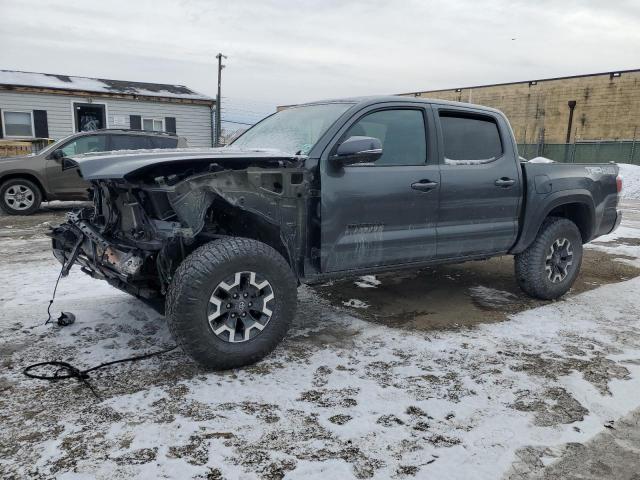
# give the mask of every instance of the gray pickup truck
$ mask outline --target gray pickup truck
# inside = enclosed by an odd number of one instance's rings
[[[622,184],[615,164],[557,164],[521,162],[509,123],[500,111],[475,105],[397,97],[378,97],[310,103],[280,111],[252,127],[229,147],[197,152],[173,152],[131,155],[86,155],[74,158],[84,178],[92,184],[94,206],[71,213],[67,222],[52,230],[53,250],[66,272],[76,262],[88,274],[143,299],[164,304],[169,325],[176,340],[199,364],[218,369],[237,367],[256,361],[273,349],[284,336],[296,311],[296,285],[404,268],[481,259],[508,254],[515,255],[515,279],[526,293],[541,299],[556,299],[569,290],[579,272],[584,243],[614,230],[622,219],[617,207]]]

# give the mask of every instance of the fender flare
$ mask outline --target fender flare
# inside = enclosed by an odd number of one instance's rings
[[[543,222],[555,208],[565,205],[574,204],[584,205],[588,209],[589,215],[589,228],[587,234],[584,239],[585,243],[591,239],[593,235],[596,223],[596,213],[594,203],[591,195],[589,191],[584,189],[575,189],[571,190],[564,190],[556,192],[543,199],[535,198],[536,203],[543,203],[543,206],[536,206],[528,208],[525,206],[522,225],[517,242],[508,253],[514,254],[521,253],[534,241]]]

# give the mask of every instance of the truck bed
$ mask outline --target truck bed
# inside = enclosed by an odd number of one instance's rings
[[[619,168],[615,163],[585,164],[551,163],[537,163],[521,162],[525,192],[520,213],[520,230],[518,239],[510,253],[519,253],[532,241],[542,220],[556,209],[574,208],[579,212],[579,226],[585,243],[598,236],[609,233],[619,224],[621,217],[618,207],[618,193],[617,180]],[[568,200],[572,203],[566,206]]]

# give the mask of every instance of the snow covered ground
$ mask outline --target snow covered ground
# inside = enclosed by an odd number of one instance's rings
[[[623,198],[630,200],[640,200],[640,165],[622,164],[618,164],[620,168],[620,173],[623,178]]]
[[[0,333],[0,478],[142,478],[275,479],[284,478],[381,478],[489,479],[564,478],[631,478],[640,463],[638,429],[640,417],[640,277],[605,285],[509,316],[506,321],[455,328],[396,328],[358,318],[363,301],[355,297],[349,306],[304,286],[299,292],[299,313],[289,337],[271,356],[253,367],[222,373],[207,372],[192,364],[181,351],[96,372],[90,380],[103,399],[97,401],[86,388],[74,381],[51,383],[27,379],[20,372],[29,363],[54,359],[70,361],[81,368],[171,345],[172,341],[163,318],[136,300],[75,270],[61,282],[54,311],[67,310],[76,314],[78,322],[67,328],[44,324],[46,307],[59,267],[50,257],[42,219],[18,226],[0,216]],[[616,262],[640,263],[640,215],[632,213],[617,233],[597,240],[586,253],[605,251]],[[488,283],[471,288],[468,295],[487,308],[503,308],[518,299]],[[359,280],[359,292],[379,294],[390,286],[370,275]]]

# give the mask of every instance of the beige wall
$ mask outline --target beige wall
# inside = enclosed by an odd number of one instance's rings
[[[612,77],[609,73],[568,78],[539,80],[532,86],[529,81],[517,83],[459,89],[419,92],[419,96],[481,104],[502,110],[509,118],[518,143],[537,143],[543,128],[545,143],[565,143],[569,116],[568,100],[576,100],[570,140],[625,140],[640,137],[640,70],[621,72],[619,77]],[[414,96],[415,92],[402,95]]]

